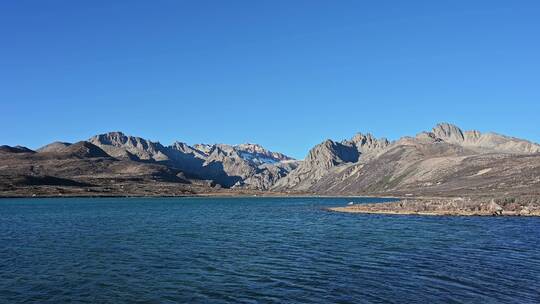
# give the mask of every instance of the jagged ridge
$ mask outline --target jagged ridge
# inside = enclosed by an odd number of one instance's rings
[[[450,193],[459,193],[489,191],[500,189],[525,189],[530,192],[540,183],[540,145],[527,141],[492,133],[483,134],[477,131],[462,131],[459,127],[446,123],[436,125],[431,132],[423,132],[414,137],[404,137],[392,143],[385,140],[375,140],[370,136],[360,136],[340,144],[368,147],[356,160],[356,155],[348,153],[343,157],[343,147],[336,148],[337,143],[326,141],[311,150],[305,162],[286,177],[278,181],[272,189],[279,191],[304,191],[328,194],[358,194],[389,193],[402,195],[416,193],[424,194],[428,193],[442,195]]]

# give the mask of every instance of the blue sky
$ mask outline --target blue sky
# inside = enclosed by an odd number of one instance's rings
[[[229,143],[255,142],[302,159],[312,146],[327,138],[345,139],[357,132],[369,132],[392,139],[429,129],[438,122],[448,121],[467,129],[497,132],[540,142],[540,2],[536,1],[54,1],[18,1],[0,1],[0,144],[19,144],[35,148],[55,140],[77,141],[99,133],[117,130],[169,144],[175,140],[188,142]]]

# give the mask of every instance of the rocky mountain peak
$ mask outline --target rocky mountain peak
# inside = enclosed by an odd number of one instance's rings
[[[440,123],[430,132],[426,132],[422,133],[417,136],[418,139],[427,139],[431,136],[436,141],[442,141],[476,151],[477,152],[491,152],[514,153],[521,154],[540,153],[540,145],[525,140],[494,133],[482,133],[476,130],[467,131],[463,131],[457,126],[447,123]]]
[[[94,136],[87,141],[99,147],[113,157],[121,158],[145,160],[150,160],[161,161],[168,160],[165,149],[159,142],[153,142],[139,137],[129,136],[117,131],[118,132],[111,132]]]
[[[209,152],[209,156],[208,159],[217,159],[221,160],[229,156],[233,153],[233,150],[228,147],[229,146],[219,145],[213,145]]]
[[[361,133],[356,133],[349,142],[355,145],[360,153],[366,153],[374,151],[379,151],[384,149],[390,145],[390,142],[386,138],[382,138],[378,139],[370,133],[365,134]]]
[[[294,188],[300,190],[307,189],[327,173],[332,168],[347,163],[352,163],[357,162],[361,153],[358,150],[355,145],[350,142],[338,142],[328,139],[312,148],[305,159],[299,166],[286,176],[276,182],[273,188],[281,191]]]
[[[247,143],[243,143],[245,144],[240,144],[235,146],[237,149],[253,153],[264,153],[268,152],[267,150],[260,145],[259,144]]]
[[[209,155],[204,151],[202,151],[183,142],[176,141],[170,146],[168,147],[179,152],[187,154],[192,154],[196,156],[196,157],[203,158]]]
[[[346,162],[355,162],[358,160],[359,154],[358,150],[355,147],[338,143],[328,139],[311,149],[308,154],[304,163],[314,165],[318,167],[327,169]]]
[[[197,144],[193,145],[194,148],[205,153],[205,154],[209,154],[211,150],[213,147],[213,145],[209,144]]]
[[[183,142],[175,141],[171,146],[171,147],[176,149],[179,150],[185,150],[191,147],[187,144]]]
[[[114,145],[116,146],[124,144],[128,141],[128,135],[127,137],[124,133],[117,131],[113,132],[109,132],[104,134],[100,134],[92,137],[89,141],[93,142],[106,145]]]
[[[364,134],[360,132],[358,133],[357,133],[352,137],[351,141],[357,144],[364,144],[370,142],[372,142],[376,140],[374,136],[370,133]]]
[[[260,145],[256,144],[247,143],[233,146],[234,150],[243,158],[247,160],[252,161],[259,164],[268,163],[274,163],[283,161],[294,160],[294,159],[281,153],[269,151]]]
[[[450,143],[454,143],[458,144],[463,142],[465,138],[463,132],[460,128],[455,125],[448,123],[439,123],[434,127],[432,131],[434,135],[438,138]]]
[[[158,143],[160,142],[155,142],[144,139],[140,137],[126,135],[122,132],[117,131],[111,132],[94,136],[88,141],[105,145],[122,146],[127,145],[136,147],[138,146],[143,149],[147,149],[151,146],[162,145]]]
[[[197,144],[192,147],[212,158],[214,158],[219,155],[233,157],[238,157],[255,165],[259,165],[269,163],[277,163],[283,161],[289,161],[294,159],[281,153],[269,151],[259,144],[247,143],[243,144],[234,145],[222,144]]]

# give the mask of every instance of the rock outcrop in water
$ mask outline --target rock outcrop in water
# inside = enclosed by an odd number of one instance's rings
[[[392,202],[369,204],[352,204],[345,207],[337,207],[327,208],[331,211],[351,213],[395,214],[404,215],[431,215],[442,216],[446,215],[459,216],[540,216],[540,199],[537,197],[522,197],[518,199],[485,199],[480,198],[472,199],[468,198],[420,199],[406,199],[396,202]]]

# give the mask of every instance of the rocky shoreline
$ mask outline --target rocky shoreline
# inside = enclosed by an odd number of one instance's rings
[[[389,202],[365,204],[355,204],[352,201],[349,206],[327,208],[327,210],[335,212],[372,214],[405,215],[453,216],[540,216],[540,198],[536,197],[524,197],[520,198],[505,198],[497,199],[475,198],[448,198],[426,199],[406,199],[395,202]]]

